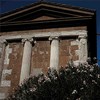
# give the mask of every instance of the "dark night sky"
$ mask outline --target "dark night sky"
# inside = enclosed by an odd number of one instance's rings
[[[97,34],[97,55],[98,59],[100,60],[100,4],[100,0],[46,0],[44,1],[55,2],[65,4],[71,5],[74,6],[85,7],[86,8],[95,9],[96,10],[97,18],[97,33],[98,35],[99,34],[98,36]],[[40,1],[38,0],[0,0],[0,13],[2,13],[10,11],[17,8],[22,7],[29,4],[33,3],[37,1]],[[100,64],[100,62],[99,60],[99,64]]]

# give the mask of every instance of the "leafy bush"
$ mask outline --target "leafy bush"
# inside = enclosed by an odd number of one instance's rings
[[[81,64],[81,63],[77,66],[74,65],[73,62],[68,64],[67,66],[63,67],[60,68],[59,71],[54,70],[49,68],[47,74],[48,75],[45,75],[42,73],[37,76],[31,76],[27,79],[23,82],[25,83],[21,84],[21,86],[18,86],[18,87],[13,94],[8,97],[7,100],[100,100],[100,67],[95,63],[96,64],[91,64],[90,60],[88,58],[88,62]]]

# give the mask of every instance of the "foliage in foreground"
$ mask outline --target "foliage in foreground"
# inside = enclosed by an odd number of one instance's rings
[[[72,62],[65,67],[61,67],[59,71],[48,69],[47,75],[44,75],[42,72],[40,75],[36,76],[31,76],[26,80],[24,82],[20,87],[19,85],[16,91],[6,99],[9,100],[100,100],[100,68],[96,63],[94,64],[84,63],[86,64],[80,64],[76,67]]]

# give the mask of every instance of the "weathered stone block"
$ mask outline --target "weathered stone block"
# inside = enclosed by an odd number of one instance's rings
[[[9,64],[9,54],[12,53],[12,48],[9,48],[9,44],[6,48],[5,58],[4,63],[5,64]]]
[[[0,93],[0,100],[2,100],[6,98],[5,93]]]
[[[9,80],[4,80],[2,81],[1,82],[1,87],[10,87],[11,85],[11,81]]]
[[[11,74],[12,70],[12,69],[7,70],[9,69],[4,69],[3,72],[3,74]]]

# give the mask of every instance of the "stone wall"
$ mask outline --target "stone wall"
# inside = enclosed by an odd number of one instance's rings
[[[26,31],[28,30],[21,31],[17,31],[7,32],[1,32],[0,34],[1,38],[2,36],[6,36],[10,38],[9,35],[12,36],[13,36],[13,38],[21,38],[21,36],[25,35],[29,36],[27,35],[40,34],[38,35],[49,32],[50,33],[58,32],[59,33],[60,32],[61,34],[61,31],[68,31],[66,32],[73,31],[82,31],[80,30],[84,31],[82,30],[87,30],[87,27],[85,26],[81,26],[77,27],[72,27],[58,28],[45,29],[31,30]],[[15,36],[16,36],[17,37],[15,37]]]
[[[0,91],[1,94],[2,96],[3,95],[3,97],[1,96],[2,97],[0,99],[2,98],[4,97],[4,95],[9,95],[7,94],[13,92],[13,91],[19,83],[20,73],[21,65],[22,57],[23,47],[21,43],[8,43],[5,48],[5,55],[3,67],[2,74],[1,78]]]
[[[87,43],[86,38],[87,34],[86,27],[72,27],[70,28],[65,28],[38,30],[21,31],[13,32],[6,32],[0,33],[1,34],[0,39],[1,42],[0,47],[0,77],[1,82],[0,85],[0,100],[3,100],[8,94],[9,93],[13,92],[14,88],[20,83],[22,69],[23,53],[24,49],[29,50],[30,50],[31,55],[30,60],[27,65],[26,67],[30,66],[29,70],[26,75],[27,77],[29,71],[29,74],[36,75],[42,72],[46,73],[48,68],[50,65],[59,65],[56,67],[64,66],[72,59],[75,62],[81,61],[85,61],[87,57]],[[24,57],[29,54],[29,51],[26,52],[28,53],[24,53]],[[51,61],[53,60],[53,57],[58,58],[57,61],[55,58],[54,60],[58,62]],[[24,39],[25,40],[23,45],[21,41]],[[7,42],[6,44],[4,41],[5,39]],[[25,46],[25,42],[27,41],[27,43]],[[50,66],[52,67],[56,68],[54,66]],[[31,49],[26,49],[29,48]],[[32,45],[32,49],[31,47]],[[56,51],[57,49],[57,53]],[[51,54],[52,52],[52,56]]]
[[[42,72],[46,73],[48,68],[50,64],[50,41],[48,40],[40,40],[36,41],[36,42],[32,49],[32,53],[31,68],[31,74],[34,74],[32,75],[37,74],[41,72]]]
[[[79,60],[79,55],[76,54],[76,51],[80,49],[79,48],[78,45],[72,45],[71,43],[74,41],[76,41],[76,39],[63,39],[65,40],[60,40],[60,55],[59,66],[65,66],[68,62],[72,60],[75,61]]]

